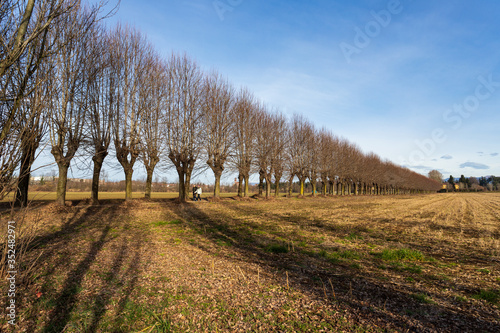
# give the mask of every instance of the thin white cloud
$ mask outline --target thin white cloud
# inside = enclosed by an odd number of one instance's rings
[[[449,160],[454,158],[450,155],[449,154],[442,156],[441,159],[444,159]]]
[[[465,162],[467,163],[462,163],[460,166],[460,168],[471,168],[479,170],[483,170],[490,169],[490,167],[484,164],[472,162]]]

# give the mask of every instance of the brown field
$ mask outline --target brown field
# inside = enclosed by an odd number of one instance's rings
[[[35,236],[18,264],[27,271],[16,293],[18,331],[37,332],[335,332],[500,332],[500,193],[450,194],[415,196],[298,198],[270,200],[226,198],[218,202],[205,201],[177,204],[172,200],[109,200],[101,206],[90,206],[81,201],[70,207],[58,208],[53,203],[35,202],[25,217],[23,234]],[[3,315],[0,324],[1,331],[9,330]],[[6,234],[4,221],[10,217],[4,211],[2,236]],[[8,298],[5,292],[1,296],[4,305]],[[12,219],[23,221],[19,213]],[[35,258],[37,263],[29,269]]]

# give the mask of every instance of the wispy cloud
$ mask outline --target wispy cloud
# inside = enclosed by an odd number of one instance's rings
[[[411,169],[425,170],[428,169],[428,170],[432,169],[432,167],[423,165],[419,165],[415,166],[404,166]]]
[[[443,156],[440,158],[443,159],[449,160],[453,158],[451,155],[448,154]]]
[[[499,153],[494,153],[490,154],[492,157],[495,157],[499,155]]]
[[[467,162],[460,165],[460,168],[471,168],[479,170],[483,170],[490,169],[490,167],[484,164],[472,162]]]

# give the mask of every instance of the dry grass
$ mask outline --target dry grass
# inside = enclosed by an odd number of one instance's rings
[[[30,284],[20,286],[19,307],[21,315],[18,328],[31,332],[102,332],[273,331],[293,332],[400,331],[493,332],[500,328],[500,194],[437,194],[425,196],[347,197],[239,201],[228,198],[217,202],[202,201],[178,205],[169,200],[111,202],[97,207],[80,204],[59,209],[52,204],[39,203],[32,213],[44,217],[43,228],[28,254],[35,258],[43,251]]]

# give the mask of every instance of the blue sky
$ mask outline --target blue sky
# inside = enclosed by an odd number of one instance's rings
[[[500,114],[497,110],[500,103],[500,33],[500,3],[496,1],[377,1],[373,0],[353,1],[311,0],[307,1],[207,0],[135,1],[123,0],[116,15],[109,20],[110,26],[118,21],[129,23],[144,32],[161,53],[167,56],[173,51],[187,53],[206,70],[217,69],[237,86],[247,86],[263,101],[287,114],[302,113],[319,127],[325,127],[357,144],[365,152],[373,151],[382,157],[424,174],[434,168],[446,175],[461,176],[500,175]],[[121,178],[120,170],[109,173]]]

